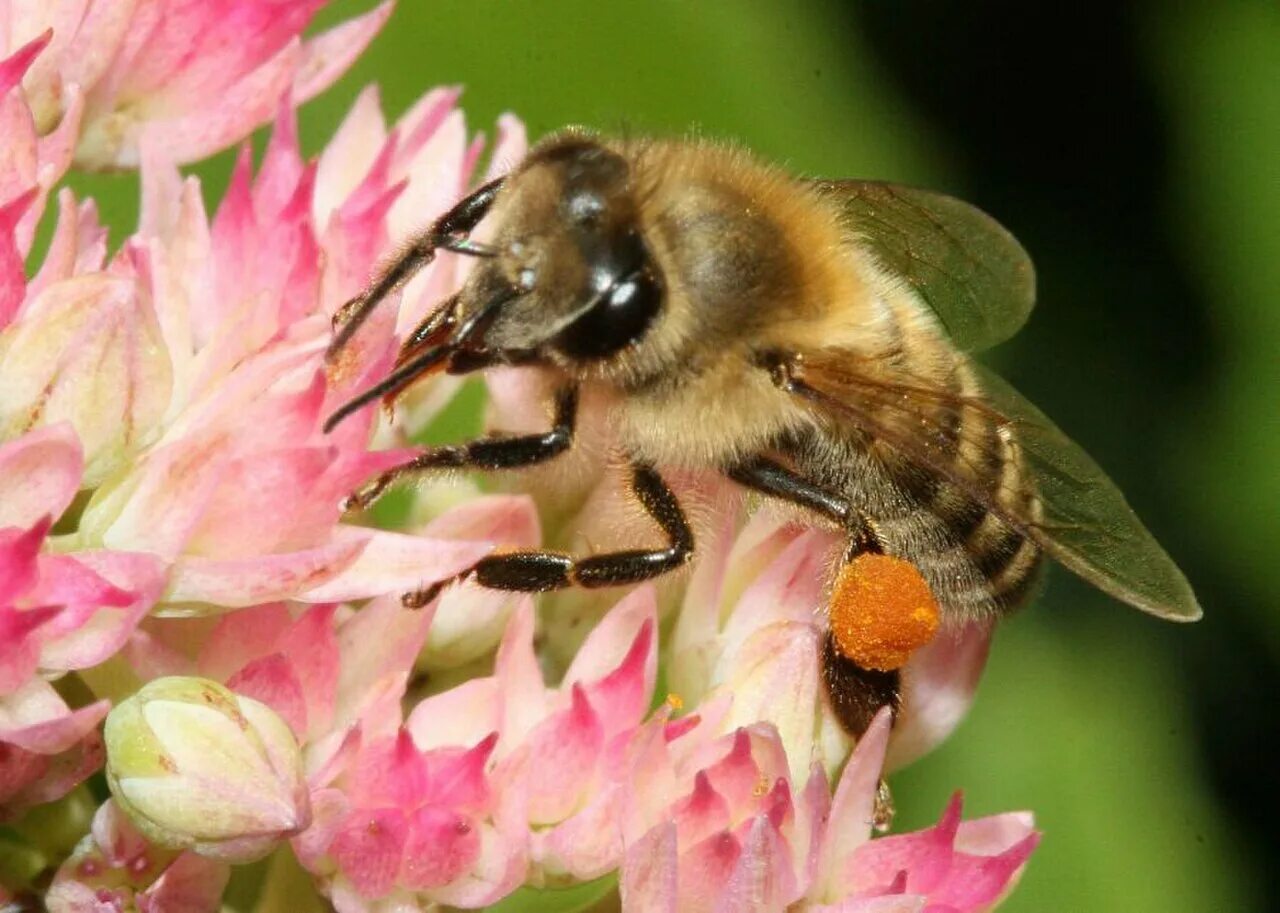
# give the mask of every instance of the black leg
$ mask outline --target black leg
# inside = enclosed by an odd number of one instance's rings
[[[849,561],[866,552],[882,552],[882,546],[875,532],[874,522],[859,511],[842,495],[825,489],[796,472],[766,457],[755,456],[725,470],[727,477],[749,488],[812,510],[849,530],[850,542],[845,560]],[[877,712],[886,705],[892,707],[895,716],[899,709],[901,681],[899,671],[880,671],[865,669],[839,652],[833,633],[828,631],[823,642],[821,660],[822,678],[829,705],[842,726],[852,735],[860,738]]]
[[[526,467],[547,461],[566,451],[571,445],[575,428],[578,395],[576,387],[567,387],[557,394],[552,428],[545,433],[505,437],[488,437],[461,444],[432,447],[412,460],[382,473],[364,484],[344,501],[343,510],[366,509],[395,481],[407,475],[442,468],[481,469],[493,470]]]
[[[891,706],[896,717],[900,703],[900,675],[897,670],[887,671],[867,670],[841,654],[835,642],[834,636],[829,630],[824,639],[821,661],[823,681],[829,705],[843,728],[856,738],[861,737],[878,711],[884,706]]]
[[[479,253],[477,246],[468,246],[461,237],[475,228],[488,212],[504,181],[500,178],[481,186],[435,221],[429,229],[417,237],[362,293],[339,309],[334,319],[336,332],[329,346],[328,357],[332,359],[347,343],[377,304],[397,287],[434,260],[437,250],[443,248],[465,253]]]
[[[794,471],[766,457],[754,456],[726,469],[725,474],[735,482],[764,494],[782,499],[814,511],[844,527],[858,520],[858,514],[845,496],[822,488]]]
[[[493,589],[524,592],[541,592],[575,586],[593,588],[634,583],[660,576],[685,564],[693,554],[693,535],[677,499],[652,467],[636,463],[632,470],[631,489],[646,511],[660,525],[668,540],[667,546],[661,549],[620,551],[576,559],[571,556],[549,551],[524,551],[490,555],[454,579],[474,578],[481,585]],[[406,594],[403,601],[407,606],[418,607],[428,604],[450,580],[446,580],[417,593]]]
[[[851,542],[847,560],[864,551],[883,551],[882,546],[875,532],[874,522],[856,509],[844,495],[826,489],[795,471],[769,458],[758,455],[746,459],[724,470],[725,475],[737,483],[769,496],[781,499],[813,511],[829,519],[850,532]]]

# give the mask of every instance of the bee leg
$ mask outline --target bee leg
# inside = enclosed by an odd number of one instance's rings
[[[864,553],[883,551],[872,522],[860,512],[842,495],[828,490],[783,465],[763,456],[754,456],[726,469],[725,475],[746,487],[809,509],[835,522],[850,532],[850,544],[844,559],[847,564]],[[823,680],[830,707],[844,728],[856,738],[866,731],[876,713],[884,706],[891,706],[896,716],[901,700],[899,671],[868,670],[841,653],[833,633],[828,631],[823,642],[821,662]]]
[[[901,702],[901,682],[898,670],[882,671],[865,669],[841,653],[832,634],[829,630],[824,639],[822,651],[822,677],[830,708],[844,729],[856,738],[860,738],[869,726],[876,713],[884,706],[891,706],[896,718]]]
[[[693,554],[694,544],[693,535],[678,500],[653,467],[633,463],[631,485],[632,491],[646,511],[660,526],[669,541],[666,548],[612,552],[580,558],[549,551],[522,551],[494,554],[482,559],[456,579],[469,578],[490,589],[526,592],[540,592],[575,586],[593,588],[635,583],[662,575],[685,564]],[[423,591],[406,595],[403,601],[407,606],[418,607],[430,602],[449,581],[442,581]]]
[[[549,431],[537,434],[501,437],[487,437],[460,444],[432,447],[410,461],[385,471],[367,482],[345,499],[342,510],[364,509],[371,505],[392,483],[407,475],[443,468],[499,470],[525,467],[548,461],[569,449],[575,432],[578,392],[576,387],[566,387],[556,394],[553,426]]]
[[[334,316],[335,335],[330,344],[327,357],[332,360],[343,348],[376,305],[402,283],[434,260],[437,251],[442,248],[475,254],[462,237],[474,229],[488,212],[505,179],[499,178],[479,187],[439,218],[424,232],[416,237],[404,251],[382,271],[363,292],[343,305]]]
[[[858,522],[860,517],[846,497],[823,488],[800,474],[767,457],[756,455],[724,469],[724,474],[737,483],[761,493],[787,501],[820,514],[846,528],[853,522]]]

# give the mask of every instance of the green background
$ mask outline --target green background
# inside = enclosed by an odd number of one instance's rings
[[[1241,0],[1071,5],[1048,24],[1034,22],[1037,12],[1006,3],[687,0],[600,3],[589,0],[403,0],[385,32],[342,83],[303,109],[302,134],[307,151],[317,152],[363,84],[376,80],[392,116],[438,83],[462,83],[470,125],[488,131],[499,111],[516,111],[535,137],[567,123],[668,134],[697,132],[735,139],[803,173],[894,179],[945,189],[984,205],[1023,239],[1039,264],[1041,300],[1027,330],[991,359],[1107,466],[1198,588],[1207,618],[1193,627],[1166,626],[1121,607],[1056,570],[1040,602],[1002,626],[976,705],[962,728],[944,747],[894,778],[901,827],[921,827],[935,818],[952,790],[963,786],[970,815],[1019,808],[1034,809],[1045,837],[1007,911],[1191,911],[1268,909],[1276,903],[1276,763],[1266,743],[1275,730],[1276,655],[1280,642],[1280,575],[1275,573],[1280,467],[1280,4]],[[136,191],[129,177],[93,177],[75,183],[98,196],[119,234],[133,224]],[[215,200],[230,168],[225,155],[197,168]],[[373,5],[359,0],[337,0],[319,19],[328,24]]]

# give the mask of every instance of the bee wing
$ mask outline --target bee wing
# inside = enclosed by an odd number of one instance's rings
[[[964,397],[926,382],[896,384],[860,375],[857,368],[817,355],[804,358],[793,373],[794,390],[824,416],[849,421],[917,463],[949,480],[1041,546],[1048,555],[1113,597],[1146,612],[1168,620],[1195,621],[1203,613],[1185,577],[1133,511],[1118,488],[1092,458],[1004,380],[970,362],[983,397]],[[993,490],[977,467],[957,460],[954,429],[960,425],[958,411],[978,410],[1021,449],[1026,472],[1017,492]],[[1036,498],[1025,497],[1027,484],[1033,485]],[[977,454],[979,464],[989,454]]]
[[[819,180],[814,183],[819,191],[837,200],[847,225],[886,268],[905,279],[939,319],[954,344],[962,350],[981,350],[1008,339],[1025,323],[1035,302],[1035,273],[1027,252],[1003,226],[978,208],[946,195],[889,183],[852,180]]]

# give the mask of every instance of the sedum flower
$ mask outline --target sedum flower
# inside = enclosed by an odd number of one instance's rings
[[[100,767],[105,753],[98,727],[110,707],[106,701],[98,701],[72,711],[48,682],[33,677],[19,687],[0,696],[0,822],[12,820],[30,807],[59,799]]]
[[[523,883],[561,883],[606,874],[621,862],[623,848],[621,824],[630,785],[622,770],[635,766],[640,736],[662,731],[645,725],[657,665],[652,593],[646,589],[620,604],[586,643],[560,688],[545,685],[533,648],[533,617],[529,600],[523,600],[507,627],[493,676],[471,680],[418,703],[403,726],[379,736],[367,729],[358,747],[351,749],[328,785],[315,792],[316,824],[294,841],[299,857],[341,911],[363,911],[399,904],[412,908],[435,903],[469,907],[494,903]]]
[[[187,851],[180,852],[151,844],[114,800],[108,800],[95,812],[90,832],[57,871],[44,901],[51,913],[102,913],[132,910],[159,913],[212,913],[220,908],[220,901],[230,873],[228,864]]]
[[[854,751],[832,800],[822,770],[816,765],[802,787],[789,777],[787,760],[776,730],[767,725],[745,728],[691,751],[676,769],[683,785],[663,820],[629,846],[620,881],[624,908],[641,910],[821,911],[828,913],[918,913],[925,910],[974,913],[991,909],[1007,891],[1039,840],[1028,814],[1003,815],[962,823],[958,796],[935,827],[919,832],[869,839],[890,726],[889,711],[882,710]]]
[[[332,312],[363,284],[381,252],[412,230],[402,202],[427,205],[458,195],[469,182],[481,146],[468,141],[454,90],[439,90],[386,132],[373,95],[364,95],[338,138],[317,162],[306,163],[299,153],[291,108],[285,104],[261,169],[255,177],[245,149],[226,197],[212,221],[206,217],[197,181],[180,179],[164,148],[144,141],[142,225],[103,270],[101,238],[92,213],[65,195],[50,257],[32,282],[11,283],[22,292],[8,327],[0,330],[0,439],[62,421],[71,423],[84,446],[84,486],[93,492],[61,549],[149,552],[168,568],[159,612],[198,614],[294,597],[316,601],[365,598],[418,587],[456,572],[488,550],[490,544],[402,534],[340,523],[340,499],[366,477],[405,458],[403,450],[367,450],[374,416],[368,413],[326,436],[319,427],[325,415],[394,357],[393,323],[362,335],[359,348],[339,370],[325,373],[323,359]],[[457,277],[445,260],[422,279],[448,287]],[[502,133],[504,155],[524,140],[508,123]],[[353,147],[384,130],[372,160]]]
[[[106,720],[107,780],[115,800],[151,842],[170,849],[189,849],[212,858],[242,863],[261,856],[281,840],[306,828],[311,815],[299,746],[291,731],[276,713],[258,701],[234,693],[210,680],[186,677],[168,677],[152,681],[111,711]]]
[[[48,553],[47,543],[53,521],[67,510],[82,476],[81,448],[72,430],[64,424],[39,429],[0,446],[0,636],[5,648],[0,654],[0,698],[23,690],[37,674],[54,675],[99,664],[119,650],[158,596],[162,583],[161,565],[151,556],[137,553],[90,550],[71,555]]]
[[[820,660],[826,628],[827,580],[843,546],[836,535],[795,524],[767,510],[757,511],[742,527],[732,513],[726,516],[718,533],[708,537],[679,609],[670,645],[668,685],[690,705],[728,695],[733,701],[723,723],[726,731],[762,720],[776,725],[792,764],[792,776],[798,779],[815,760],[833,774],[846,759],[851,742],[830,708],[821,678]],[[900,766],[924,754],[951,733],[970,705],[987,655],[991,631],[987,624],[973,624],[942,632],[929,645],[917,651],[902,670],[901,705],[892,740],[890,767]]]
[[[169,157],[178,162],[195,161],[239,140],[271,117],[282,93],[289,92],[301,103],[324,89],[346,70],[379,30],[391,12],[390,2],[324,33],[302,40],[301,33],[325,0],[211,0],[195,3],[178,0],[5,0],[0,3],[0,55],[39,45],[42,49],[21,84],[39,134],[65,129],[80,135],[74,144],[76,164],[86,169],[137,167],[144,136],[164,143]]]

